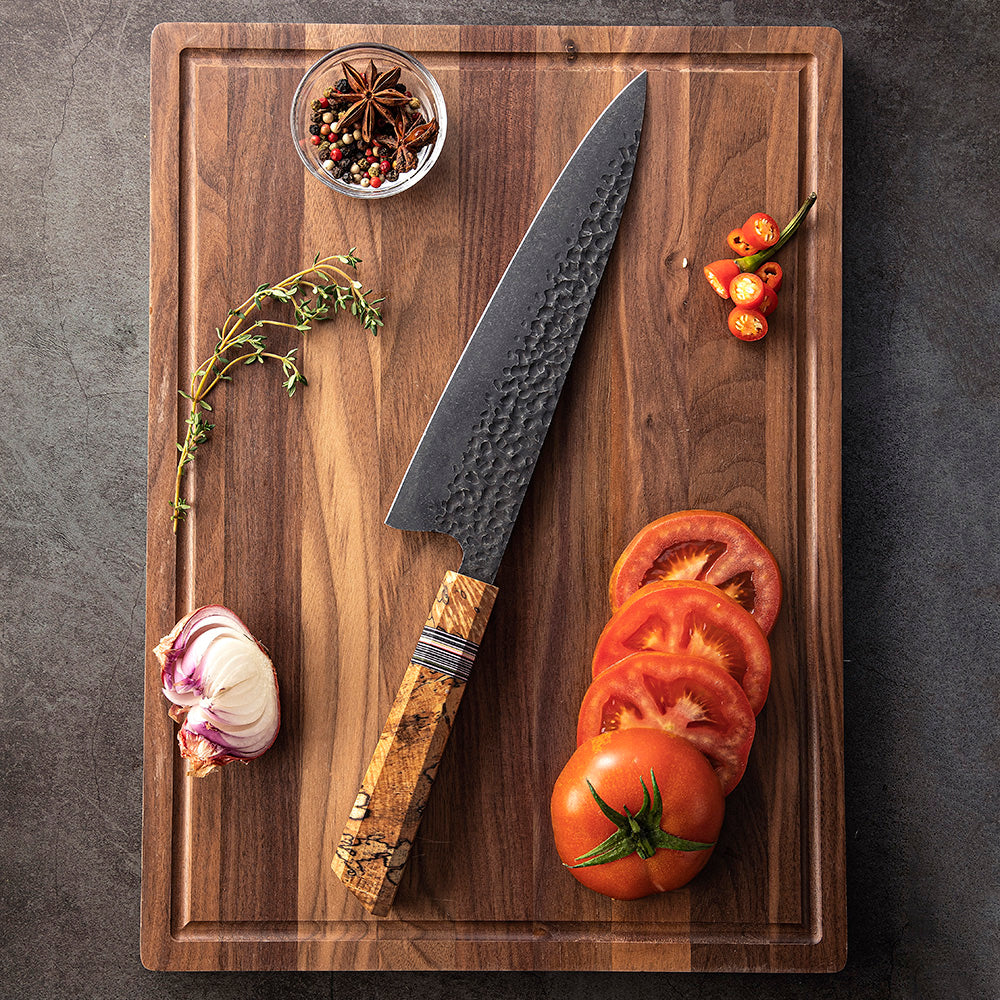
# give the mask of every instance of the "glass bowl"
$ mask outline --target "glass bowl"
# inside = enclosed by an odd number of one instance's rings
[[[446,137],[447,117],[443,95],[435,79],[414,56],[391,46],[377,43],[356,43],[335,50],[320,58],[306,73],[300,82],[293,98],[290,119],[292,137],[296,150],[309,172],[323,183],[339,193],[362,199],[386,198],[400,193],[414,186],[432,169],[438,158]],[[380,73],[398,66],[401,70],[399,83],[420,101],[420,110],[427,120],[438,119],[439,131],[433,144],[417,151],[417,166],[394,181],[384,180],[379,187],[364,187],[359,184],[343,182],[324,169],[310,134],[312,102],[321,98],[326,88],[335,86],[344,75],[341,69],[341,62],[349,62],[359,73],[366,74],[370,60],[374,61]]]

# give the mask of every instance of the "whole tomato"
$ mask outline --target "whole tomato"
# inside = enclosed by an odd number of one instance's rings
[[[660,729],[630,728],[601,733],[579,746],[555,783],[551,801],[551,814],[556,847],[562,861],[583,885],[615,899],[633,899],[682,887],[708,863],[724,817],[724,799],[720,783],[707,759],[689,741]]]

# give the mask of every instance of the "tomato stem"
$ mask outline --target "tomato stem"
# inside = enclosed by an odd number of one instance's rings
[[[817,199],[817,192],[812,192],[805,201],[784,229],[778,241],[772,246],[753,255],[736,258],[735,262],[742,272],[754,272],[763,264],[774,256],[791,238]]]
[[[633,814],[629,811],[628,806],[623,806],[624,812],[627,818],[632,839],[639,857],[645,860],[651,858],[655,853],[656,848],[651,844],[646,832]],[[648,792],[643,781],[644,797],[644,808],[648,806]]]

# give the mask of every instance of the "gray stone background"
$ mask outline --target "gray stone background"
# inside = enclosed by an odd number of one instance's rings
[[[1000,997],[998,950],[998,568],[998,273],[996,80],[1000,54],[994,0],[929,5],[867,0],[739,2],[483,2],[151,2],[143,0],[0,3],[0,205],[6,217],[0,248],[0,719],[2,923],[0,927],[0,996],[26,998],[337,997],[604,998],[627,991],[636,998],[849,997],[853,1000]],[[849,954],[846,970],[831,976],[540,974],[153,974],[138,959],[146,427],[148,194],[148,40],[154,23],[170,20],[730,24],[823,24],[840,28],[845,45],[843,427]]]

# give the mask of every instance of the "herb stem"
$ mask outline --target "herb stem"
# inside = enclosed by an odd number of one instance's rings
[[[247,362],[252,359],[261,358],[269,358],[283,362],[287,362],[288,358],[269,352],[249,352],[231,360],[217,373],[215,378],[207,385],[201,395],[203,397],[215,387],[219,381],[224,380],[226,374],[232,368],[242,362]]]
[[[283,355],[266,349],[267,339],[260,331],[265,326],[290,329],[306,334],[315,322],[329,318],[339,311],[350,312],[365,330],[376,336],[383,321],[379,307],[384,298],[371,298],[373,291],[365,292],[361,283],[339,265],[355,270],[360,262],[353,247],[347,254],[336,254],[321,258],[317,255],[312,264],[274,284],[263,284],[237,308],[230,310],[221,328],[216,328],[217,342],[212,355],[191,374],[188,392],[179,392],[190,402],[185,440],[177,445],[178,455],[171,520],[174,532],[191,505],[181,496],[182,479],[186,468],[192,461],[199,445],[205,441],[214,426],[205,419],[204,412],[213,410],[205,398],[220,382],[231,380],[230,371],[237,365],[269,360],[280,363],[285,377],[284,386],[289,396],[306,381],[296,362],[297,347]],[[247,326],[248,314],[256,309],[259,313],[267,300],[292,305],[295,323],[260,317]],[[243,348],[234,358],[228,353],[237,347]]]

